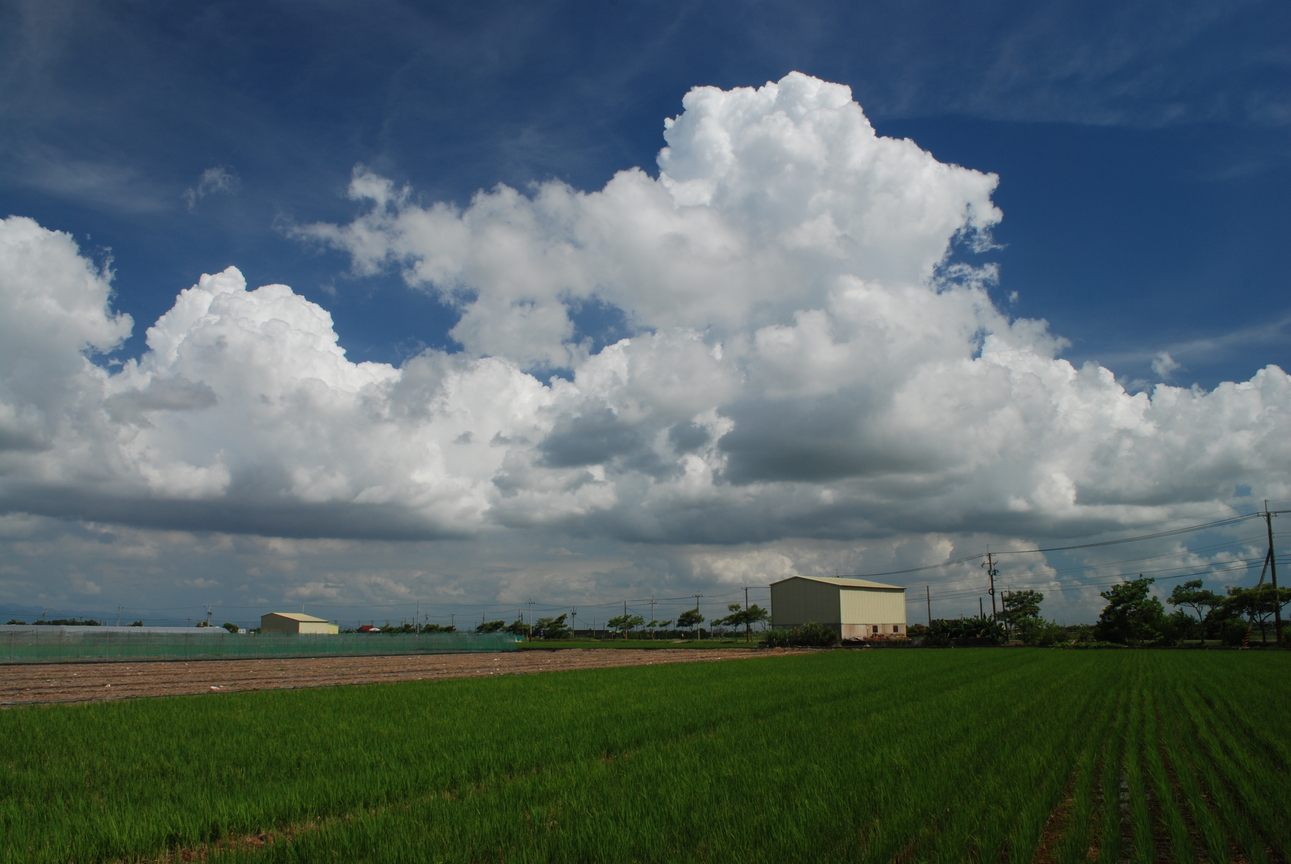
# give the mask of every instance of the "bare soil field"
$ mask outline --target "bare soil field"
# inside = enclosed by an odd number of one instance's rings
[[[209,694],[251,690],[280,689],[529,673],[578,669],[746,659],[803,652],[779,650],[715,649],[569,649],[554,651],[528,650],[502,653],[187,661],[143,661],[10,665],[0,666],[0,706],[30,703],[73,702],[174,695]]]

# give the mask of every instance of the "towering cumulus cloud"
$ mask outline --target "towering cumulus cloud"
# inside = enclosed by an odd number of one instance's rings
[[[0,493],[5,509],[153,526],[182,526],[283,536],[400,537],[463,536],[518,527],[548,527],[579,535],[669,543],[736,543],[790,537],[846,538],[912,530],[1047,535],[1216,510],[1240,483],[1285,496],[1291,488],[1291,382],[1277,366],[1209,392],[1163,386],[1131,396],[1105,367],[1072,367],[1044,322],[1008,319],[987,294],[994,272],[949,263],[956,246],[989,250],[995,176],[940,163],[910,141],[878,137],[845,87],[793,74],[758,89],[695,88],[666,128],[657,178],[632,168],[593,193],[545,182],[528,195],[506,187],[479,193],[467,208],[417,204],[409,191],[359,169],[350,190],[364,210],[351,224],[302,226],[298,234],[349,252],[359,273],[399,267],[410,287],[437,293],[461,311],[452,333],[462,352],[429,351],[398,367],[347,360],[326,311],[276,284],[249,291],[237,270],[201,277],[147,333],[148,352],[111,373],[85,358],[120,342],[132,323],[110,311],[108,276],[91,268],[68,237],[14,217],[0,228]],[[603,347],[574,323],[590,307],[616,316],[633,336]]]

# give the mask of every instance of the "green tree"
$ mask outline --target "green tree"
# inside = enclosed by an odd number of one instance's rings
[[[753,624],[768,620],[770,616],[768,612],[755,604],[746,609],[742,608],[738,603],[728,604],[728,610],[730,614],[725,617],[711,622],[716,625],[739,627],[745,627],[746,642],[751,642],[751,628]]]
[[[1275,590],[1269,583],[1253,588],[1227,587],[1227,596],[1223,602],[1224,609],[1232,616],[1252,619],[1260,625],[1262,642],[1267,643],[1267,624],[1277,611],[1291,602],[1291,589],[1280,587]]]
[[[533,639],[550,640],[561,640],[570,638],[572,633],[566,622],[567,614],[562,614],[553,618],[540,618],[533,624]]]
[[[1042,623],[1039,614],[1044,597],[1042,593],[1031,590],[1005,591],[1002,595],[1003,610],[1001,615],[1007,631],[1027,631],[1036,629]]]
[[[1213,610],[1221,606],[1225,599],[1220,595],[1204,589],[1202,579],[1188,581],[1174,587],[1167,601],[1172,606],[1190,608],[1197,617],[1201,631],[1201,646],[1205,646],[1205,630],[1206,620]]]
[[[475,632],[483,634],[494,633],[502,631],[507,627],[505,620],[494,620],[496,621],[483,622],[475,627]]]
[[[1155,581],[1151,578],[1145,578],[1140,574],[1139,578],[1111,587],[1099,595],[1109,602],[1101,613],[1096,626],[1099,638],[1105,641],[1126,644],[1136,644],[1155,641],[1159,638],[1162,621],[1165,615],[1164,608],[1157,598],[1149,596],[1150,587]]]
[[[645,620],[640,616],[629,614],[624,615],[609,619],[607,625],[610,629],[619,630],[623,633],[625,640],[627,640],[629,632],[634,628],[645,625]]]
[[[222,626],[223,628],[232,634],[237,634],[240,628],[237,624],[230,622],[225,622]]]
[[[698,608],[691,610],[687,610],[680,614],[677,620],[677,626],[683,628],[694,628],[705,621],[705,617],[700,612]]]
[[[657,629],[665,629],[674,622],[671,620],[652,620],[645,625],[650,631],[650,638],[655,639]]]
[[[713,628],[731,626],[736,626],[736,618],[739,612],[742,611],[742,606],[738,603],[728,604],[728,615],[720,618],[714,619],[710,622]]]

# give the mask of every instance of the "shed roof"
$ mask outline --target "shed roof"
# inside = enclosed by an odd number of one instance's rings
[[[856,578],[834,577],[800,576],[793,576],[770,584],[775,585],[796,579],[800,579],[850,588],[865,588],[897,590],[905,591],[905,587]]]
[[[299,622],[313,622],[328,623],[327,620],[302,613],[274,612],[269,614],[275,616]]]

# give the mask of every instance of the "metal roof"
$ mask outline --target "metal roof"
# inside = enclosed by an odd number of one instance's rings
[[[856,588],[865,588],[898,590],[905,591],[904,587],[855,578],[837,577],[793,576],[770,584],[775,585],[796,579],[800,579],[843,587]]]
[[[326,620],[302,613],[273,612],[268,614],[299,622],[311,622],[330,623]]]

